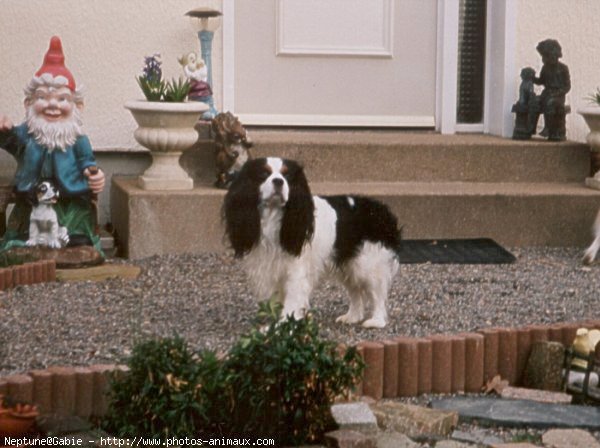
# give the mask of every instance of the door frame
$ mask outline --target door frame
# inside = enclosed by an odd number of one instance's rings
[[[390,122],[384,125],[391,126],[432,127],[444,134],[452,134],[458,132],[481,132],[504,136],[510,136],[512,132],[512,118],[510,110],[514,98],[517,81],[514,70],[516,34],[516,0],[488,0],[486,24],[486,61],[484,119],[482,124],[471,125],[457,124],[456,119],[457,94],[458,36],[459,0],[437,0],[438,16],[438,29],[436,75],[436,99],[434,124],[429,120],[416,117],[404,123]],[[223,20],[223,111],[235,111],[235,0],[222,0]],[[297,116],[298,125],[317,126],[323,123],[323,117],[317,115],[311,116]],[[327,126],[337,126],[368,125],[368,123],[341,122],[338,117],[330,117]],[[253,124],[275,125],[268,115],[262,116],[248,116]],[[493,92],[490,86],[494,86]]]

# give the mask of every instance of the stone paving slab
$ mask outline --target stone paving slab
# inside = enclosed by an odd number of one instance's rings
[[[497,398],[480,397],[476,398],[468,397],[454,397],[431,401],[432,408],[458,412],[461,421],[469,421],[476,420],[483,424],[490,424],[515,427],[552,428],[581,428],[593,430],[600,430],[600,407],[542,403],[525,400],[508,400]]]
[[[555,429],[548,431],[542,436],[542,440],[545,446],[556,448],[600,448],[600,444],[589,432],[578,429]]]

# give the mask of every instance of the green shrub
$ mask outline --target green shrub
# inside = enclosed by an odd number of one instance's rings
[[[231,395],[232,408],[229,427],[233,428],[247,436],[275,438],[280,445],[294,445],[319,441],[327,430],[331,429],[333,424],[329,409],[336,396],[347,393],[361,376],[364,365],[356,350],[350,349],[342,356],[334,343],[324,341],[319,337],[318,326],[310,316],[300,320],[291,318],[277,323],[274,319],[265,330],[254,329],[233,347],[224,363],[228,390]]]
[[[364,365],[356,350],[352,348],[341,354],[334,343],[319,338],[318,326],[310,316],[299,321],[293,318],[277,323],[278,309],[271,304],[265,304],[257,316],[268,323],[267,327],[257,326],[235,344],[223,360],[219,361],[214,353],[192,354],[182,339],[178,338],[144,342],[135,346],[128,364],[130,372],[112,382],[109,411],[104,427],[118,437],[129,437],[140,434],[163,439],[174,436],[180,437],[215,436],[275,438],[278,445],[293,445],[320,441],[325,432],[334,426],[329,409],[335,397],[347,393],[361,377]]]
[[[109,411],[102,425],[110,432],[119,437],[131,437],[142,434],[149,437],[165,439],[172,436],[192,437],[200,433],[202,429],[212,429],[211,420],[215,418],[210,415],[215,404],[213,393],[219,381],[219,363],[214,353],[208,352],[198,355],[193,354],[181,338],[176,337],[143,342],[135,346],[128,362],[129,372],[125,375],[115,376],[111,383]]]

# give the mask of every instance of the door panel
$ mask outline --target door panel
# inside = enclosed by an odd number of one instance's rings
[[[433,126],[435,106],[437,0],[243,0],[235,3],[234,61],[235,65],[233,101],[234,111],[246,124],[362,126]]]

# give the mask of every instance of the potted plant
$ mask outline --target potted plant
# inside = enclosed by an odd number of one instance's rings
[[[188,190],[193,188],[193,181],[179,164],[179,159],[183,151],[194,145],[199,137],[194,127],[198,119],[209,107],[203,102],[186,101],[190,86],[187,80],[177,80],[165,81],[162,77],[160,54],[145,58],[144,73],[136,78],[146,99],[126,102],[125,106],[132,114],[139,127],[134,134],[136,141],[150,150],[153,160],[151,165],[138,180],[139,187],[148,190]]]
[[[600,88],[597,88],[595,92],[587,96],[590,106],[580,108],[578,112],[584,119],[590,130],[586,140],[591,149],[591,172],[593,176],[586,179],[586,185],[593,188],[600,189]]]
[[[0,437],[21,437],[27,434],[32,428],[39,413],[35,406],[24,404],[15,404],[14,406],[10,406],[7,404],[4,396],[0,394]]]

